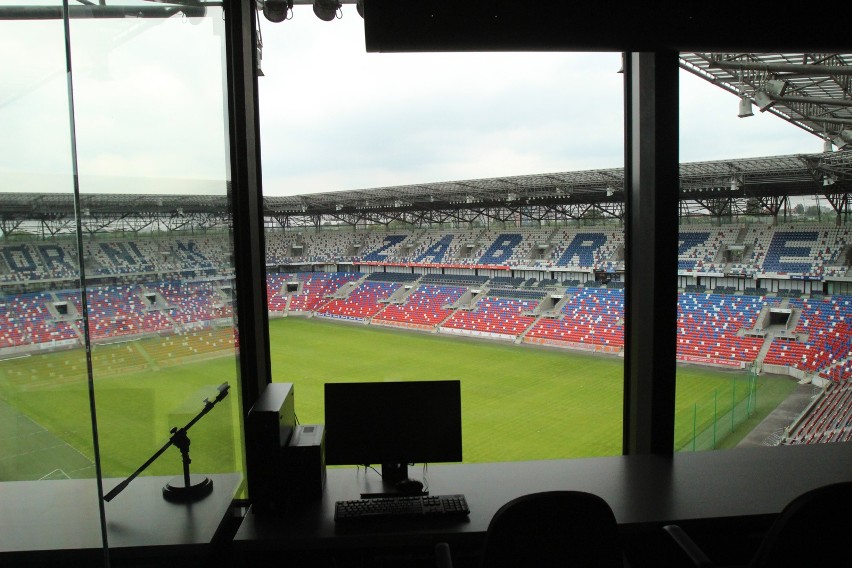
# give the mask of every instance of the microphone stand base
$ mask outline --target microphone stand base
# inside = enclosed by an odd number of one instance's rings
[[[197,501],[202,499],[211,493],[213,489],[213,481],[204,475],[190,474],[190,481],[189,485],[185,485],[183,475],[177,476],[171,479],[162,489],[163,496],[167,501],[184,503]]]

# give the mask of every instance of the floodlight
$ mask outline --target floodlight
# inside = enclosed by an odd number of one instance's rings
[[[788,85],[786,81],[778,79],[766,81],[763,90],[769,95],[776,98],[784,96],[786,92]]]
[[[747,96],[743,95],[740,100],[739,105],[739,110],[738,117],[742,118],[745,117],[749,117],[753,116],[752,105],[751,101],[749,100]]]
[[[337,17],[338,11],[343,6],[339,0],[314,0],[313,5],[313,11],[318,18],[324,21],[331,21]]]
[[[755,94],[754,101],[757,106],[762,113],[776,104],[776,102],[770,95],[763,91],[757,91]]]
[[[852,141],[852,130],[841,130],[835,138],[832,139],[833,144],[840,150],[846,148]]]
[[[823,186],[830,186],[836,183],[837,179],[836,175],[832,174],[829,173],[824,176],[823,181]]]
[[[732,176],[730,184],[730,190],[732,191],[736,191],[741,187],[742,183],[742,181],[736,176]]]
[[[832,150],[832,142],[830,139],[826,138],[823,143],[823,152],[831,152]]]
[[[293,0],[265,0],[263,7],[263,13],[267,20],[274,23],[279,23],[287,19],[288,13],[292,10],[293,4]]]

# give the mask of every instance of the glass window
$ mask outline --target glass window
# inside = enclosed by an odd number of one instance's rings
[[[0,105],[3,133],[0,137],[0,183],[4,201],[0,231],[0,386],[3,427],[0,481],[12,481],[94,476],[92,431],[85,388],[69,395],[67,385],[85,385],[85,354],[79,347],[79,329],[72,315],[58,311],[62,301],[53,294],[62,288],[79,289],[79,263],[76,252],[73,214],[63,219],[55,215],[58,202],[71,203],[73,192],[68,101],[65,70],[65,35],[62,20],[54,20],[1,21],[0,46],[5,56],[0,59],[0,82],[3,94]],[[15,52],[23,57],[9,57]],[[97,498],[92,485],[92,499]]]
[[[843,124],[825,115],[826,123],[797,112],[805,107],[789,101],[789,96],[831,96],[833,79],[810,75],[803,66],[816,63],[838,64],[833,54],[820,54],[819,62],[806,54],[682,53],[680,128],[682,191],[678,261],[678,360],[676,449],[688,451],[730,447],[839,441],[846,435],[838,426],[845,418],[827,416],[848,393],[849,319],[847,290],[840,284],[847,270],[848,220],[835,212],[826,196],[834,152],[823,140]],[[764,71],[767,64],[778,72]]]
[[[136,471],[160,449],[167,449],[140,474],[159,478],[152,499],[161,499],[160,486],[184,472],[181,452],[170,444],[173,431],[189,425],[191,473],[209,476],[232,496],[242,478],[243,454],[236,355],[233,263],[230,213],[223,14],[221,7],[184,7],[162,3],[129,1],[89,6],[72,4],[67,38],[59,2],[11,8],[1,13],[0,146],[0,389],[0,414],[4,432],[0,446],[0,481],[63,480],[45,487],[86,487],[94,506],[80,509],[81,523],[93,533],[82,547],[99,546],[96,470],[100,467],[105,493]],[[125,494],[106,503],[106,518],[127,529],[111,537],[121,547],[133,529]],[[228,383],[231,392],[196,423],[191,423]],[[32,550],[62,545],[46,530],[43,545],[28,543]],[[66,46],[70,54],[70,82],[66,73]]]
[[[322,383],[335,381],[461,379],[466,463],[620,454],[622,429],[624,236],[623,231],[623,93],[619,54],[488,53],[470,54],[364,54],[363,25],[353,6],[344,6],[341,19],[323,23],[304,6],[295,6],[292,19],[276,24],[261,19],[262,55],[259,84],[265,201],[275,212],[266,218],[267,264],[273,380],[294,383],[297,415],[302,423],[323,423]]]
[[[168,439],[170,428],[185,425],[225,381],[236,387],[232,253],[227,202],[227,124],[224,110],[223,25],[221,9],[209,7],[205,17],[134,18],[73,20],[71,26],[78,153],[86,277],[86,294],[104,475],[111,478],[130,474]],[[233,471],[239,469],[237,405],[233,396],[192,429],[192,470],[208,472]],[[179,453],[171,451],[151,465],[148,474],[181,472]],[[131,420],[125,420],[131,407],[139,414]]]

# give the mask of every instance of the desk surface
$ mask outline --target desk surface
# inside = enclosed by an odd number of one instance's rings
[[[465,521],[441,521],[437,524],[407,523],[336,525],[333,521],[334,502],[338,500],[357,498],[366,477],[378,478],[378,474],[352,468],[329,468],[322,500],[293,509],[282,518],[259,517],[249,512],[235,537],[236,545],[244,550],[281,549],[308,549],[397,544],[402,545],[425,544],[439,540],[471,542],[482,537],[495,511],[510,499],[531,492],[566,489],[587,491],[603,497],[611,506],[623,531],[639,530],[664,523],[775,515],[791,500],[807,490],[834,482],[852,480],[852,443],[813,446],[795,446],[737,449],[695,453],[680,453],[671,457],[633,456],[526,462],[429,466],[427,480],[431,494],[465,493],[471,512]],[[419,477],[419,468],[410,467],[411,477]]]
[[[4,482],[0,486],[0,555],[17,553],[102,550],[102,541],[95,479]],[[213,493],[202,500],[191,504],[175,504],[164,500],[161,490],[172,477],[138,477],[120,494],[105,506],[108,542],[111,550],[132,549],[135,553],[154,550],[160,547],[189,547],[209,544],[226,515],[242,478],[241,474],[216,474],[208,476],[213,480]],[[109,490],[122,480],[116,479],[104,480],[105,491]]]

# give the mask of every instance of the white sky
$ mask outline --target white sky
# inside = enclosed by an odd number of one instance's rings
[[[307,6],[296,6],[293,19],[276,25],[261,18],[264,76],[259,79],[264,193],[268,195],[299,194],[453,180],[618,167],[623,166],[622,85],[619,54],[491,53],[463,54],[366,54],[362,22],[353,5],[344,5],[342,19],[322,23]],[[83,191],[122,193],[223,192],[227,169],[223,99],[221,15],[213,14],[202,22],[118,20],[73,20],[71,29],[80,171]],[[61,22],[0,22],[0,191],[67,191],[69,141]],[[821,152],[821,140],[773,116],[755,112],[754,118],[737,118],[737,98],[683,71],[681,75],[681,162]]]
[[[296,6],[293,19],[276,25],[261,19],[264,77],[260,78],[261,124],[265,193],[271,195],[294,194],[428,182],[616,167],[623,166],[623,98],[620,54],[488,53],[466,54],[365,54],[362,21],[351,4],[343,6],[343,18],[328,23],[315,18],[309,6]],[[737,118],[738,98],[686,72],[681,72],[681,162],[821,152],[821,140],[773,116],[759,113],[748,119]]]

